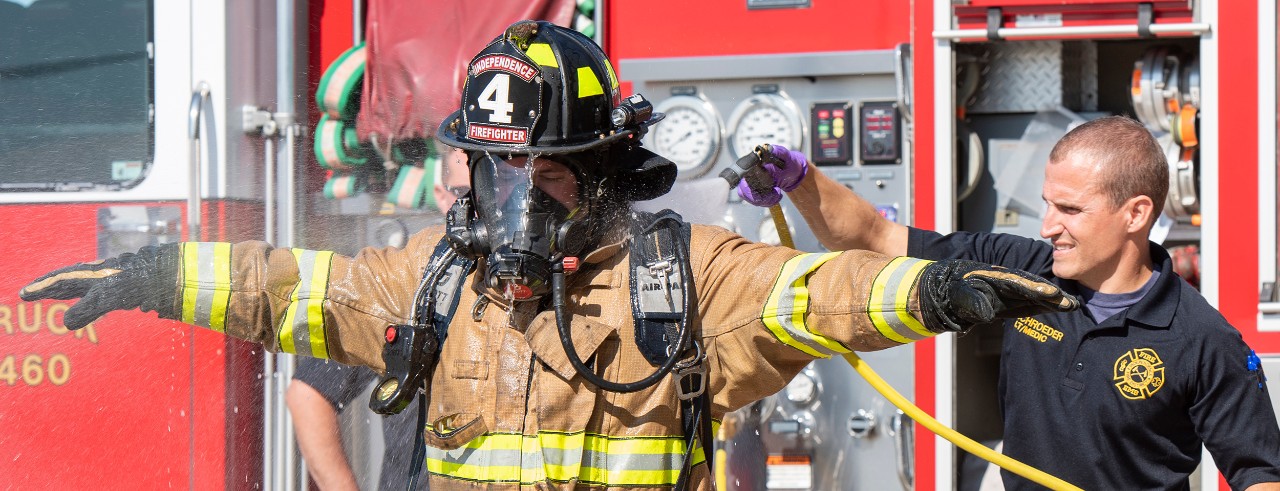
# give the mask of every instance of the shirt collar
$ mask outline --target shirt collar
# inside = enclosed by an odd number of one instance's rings
[[[1183,286],[1180,278],[1172,269],[1172,261],[1166,250],[1161,246],[1153,242],[1149,242],[1151,258],[1161,275],[1145,296],[1123,314],[1123,318],[1127,321],[1132,321],[1149,328],[1160,329],[1166,329],[1170,327],[1180,300],[1180,290]]]

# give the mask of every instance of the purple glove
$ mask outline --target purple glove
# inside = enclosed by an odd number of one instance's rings
[[[798,186],[807,174],[809,164],[802,152],[789,150],[781,145],[768,145],[770,151],[762,165],[772,178],[774,186],[767,190],[753,191],[745,179],[738,183],[737,188],[740,197],[746,201],[756,206],[767,207],[778,204],[782,197],[783,193],[792,191]]]

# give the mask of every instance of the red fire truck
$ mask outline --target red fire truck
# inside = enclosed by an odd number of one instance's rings
[[[505,23],[460,13],[453,1],[422,7],[395,0],[158,1],[152,0],[0,0],[0,231],[0,423],[0,481],[18,487],[299,489],[306,483],[281,398],[294,361],[218,335],[136,312],[113,314],[72,333],[60,324],[69,301],[21,302],[16,290],[50,268],[179,240],[269,240],[277,245],[352,251],[364,245],[396,245],[407,234],[440,219],[421,196],[432,159],[374,138],[371,123],[387,124],[365,106],[354,116],[342,105],[391,90],[369,81],[395,57],[375,45],[391,24],[376,21],[380,12],[472,19],[421,33],[421,51],[464,58],[418,73],[434,87],[457,85],[457,69],[479,47],[460,49],[457,32],[495,33]],[[646,142],[681,166],[675,197],[711,196],[718,206],[665,201],[695,220],[724,225],[752,239],[777,240],[767,212],[737,202],[714,176],[754,144],[766,141],[800,149],[827,173],[866,197],[891,219],[923,228],[1009,232],[1037,237],[1040,211],[1035,162],[1046,141],[1077,122],[1106,114],[1129,114],[1147,123],[1169,150],[1173,182],[1160,237],[1178,261],[1180,270],[1237,327],[1273,373],[1280,373],[1280,295],[1277,291],[1277,11],[1274,1],[969,0],[828,2],[811,0],[579,1],[520,7],[593,35],[613,58],[626,92],[642,92],[668,115]],[[782,392],[748,409],[743,429],[727,445],[731,459],[763,459],[763,483],[726,476],[732,489],[957,489],[971,484],[986,466],[908,420],[838,359],[813,364]],[[994,393],[1000,341],[995,333],[949,336],[865,356],[887,381],[920,407],[970,437],[992,444],[1001,438]],[[784,207],[799,249],[821,248],[790,205]],[[424,115],[456,103],[456,96],[423,90]],[[1204,464],[1192,487],[1226,489],[1213,466]],[[340,66],[365,55],[359,76]],[[703,135],[678,142],[662,132]],[[420,138],[426,125],[401,130]]]

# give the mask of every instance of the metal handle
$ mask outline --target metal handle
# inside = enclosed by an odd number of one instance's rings
[[[1039,37],[1079,36],[1083,35],[1127,37],[1139,37],[1139,24],[1126,25],[1065,26],[1051,27],[1026,27],[1000,28],[996,29],[996,37],[1004,39]],[[1201,35],[1211,31],[1211,25],[1207,23],[1171,23],[1169,24],[1151,24],[1149,28],[1150,34],[1181,35]],[[957,40],[965,39],[988,40],[988,31],[986,27],[975,29],[939,30],[933,33],[934,39]]]
[[[202,171],[201,160],[202,156],[201,133],[202,119],[204,108],[210,101],[210,89],[207,83],[203,82],[198,83],[192,94],[189,110],[189,128],[190,156],[188,210],[188,241],[201,241]]]
[[[904,117],[909,122],[913,119],[912,77],[912,46],[909,42],[896,45],[894,52],[895,60],[895,82],[897,93],[897,101]]]
[[[895,449],[895,458],[898,476],[901,483],[906,490],[914,490],[914,460],[913,456],[914,442],[914,427],[903,412],[899,410],[891,417],[889,433],[893,438]]]

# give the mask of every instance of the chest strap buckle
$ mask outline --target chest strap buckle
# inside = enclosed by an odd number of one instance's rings
[[[697,340],[692,340],[695,350],[695,355],[687,361],[678,362],[673,371],[679,383],[678,396],[681,401],[688,401],[701,395],[706,391],[708,369],[705,363],[705,353],[701,342]]]
[[[701,395],[705,392],[708,371],[704,363],[699,363],[689,367],[676,369],[676,375],[680,384],[678,397],[682,400],[689,400]]]

